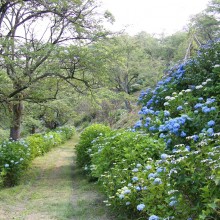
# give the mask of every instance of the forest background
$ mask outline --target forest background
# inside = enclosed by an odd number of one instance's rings
[[[73,125],[82,129],[93,123],[101,122],[114,128],[131,127],[137,119],[137,98],[141,90],[154,86],[160,79],[166,75],[169,68],[193,56],[200,46],[219,37],[219,18],[220,4],[219,0],[211,0],[206,10],[192,17],[185,30],[169,36],[162,35],[158,37],[143,31],[132,37],[125,33],[113,33],[106,30],[102,25],[104,21],[114,22],[114,16],[109,12],[105,12],[102,17],[97,17],[97,8],[96,1],[91,0],[83,1],[51,1],[47,2],[39,0],[33,1],[23,1],[2,1],[0,5],[0,31],[1,35],[0,42],[0,118],[1,122],[0,131],[0,138],[4,139],[9,137],[15,140],[28,135],[65,125]]]

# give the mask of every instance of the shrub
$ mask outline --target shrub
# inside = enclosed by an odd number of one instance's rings
[[[219,219],[220,191],[220,167],[219,163],[220,157],[220,135],[218,134],[211,138],[205,134],[200,141],[195,143],[193,138],[188,137],[191,144],[191,148],[183,144],[174,146],[175,151],[171,153],[166,149],[162,139],[156,140],[148,134],[120,130],[110,132],[104,137],[101,136],[92,141],[92,145],[89,151],[91,163],[88,167],[90,175],[97,178],[102,189],[108,198],[106,204],[111,205],[115,208],[125,210],[136,219],[145,219],[153,215],[158,216],[158,219],[205,219],[210,218],[215,219]]]
[[[43,134],[44,142],[46,143],[45,147],[45,151],[48,152],[51,148],[60,144],[63,142],[64,142],[65,138],[65,136],[63,141],[62,138],[63,137],[61,133],[60,132],[58,133],[55,131],[51,131],[49,132],[44,135]]]
[[[192,140],[191,146],[191,150],[184,145],[177,145],[175,151],[167,159],[167,168],[169,171],[169,182],[171,190],[173,191],[172,196],[174,196],[176,201],[173,211],[178,212],[182,217],[196,219],[219,219],[220,217],[220,180],[220,146],[219,148],[220,140],[220,133],[211,138],[208,136],[203,136],[199,142],[195,143]],[[185,209],[182,208],[184,204]]]
[[[91,162],[92,162],[90,167],[92,172],[92,176],[99,177],[105,172],[110,170],[116,163],[122,162],[123,168],[131,169],[131,165],[140,163],[143,164],[150,157],[154,159],[159,159],[160,153],[164,151],[165,146],[163,142],[149,137],[149,135],[145,134],[140,134],[135,132],[122,130],[116,130],[118,131],[113,131],[104,136],[99,137],[93,141],[93,146],[91,147],[90,154]]]
[[[26,140],[29,145],[31,150],[31,154],[32,158],[34,158],[38,156],[43,155],[46,151],[46,142],[45,144],[44,139],[42,135],[43,134],[35,134],[28,136],[26,139]]]
[[[19,179],[19,178],[23,171],[24,170],[29,166],[31,159],[31,150],[29,146],[26,141],[22,140],[18,141],[4,141],[0,147],[0,168],[2,181],[4,186],[12,186],[16,184]]]
[[[165,145],[162,140],[156,140],[148,135],[135,132],[119,130],[121,131],[113,131],[105,137],[100,137],[93,141],[93,145],[90,152],[91,162],[90,168],[92,177],[97,177],[103,190],[109,199],[107,203],[116,207],[122,207],[123,209],[132,210],[133,214],[137,214],[137,207],[140,203],[145,195],[146,195],[147,179],[146,167],[149,167],[153,160],[158,160],[165,148]],[[160,193],[159,188],[159,184],[156,184],[152,190],[157,191],[158,196]],[[144,171],[142,176],[140,175],[142,171]],[[157,204],[162,203],[159,200]],[[154,203],[151,203],[153,207]]]
[[[78,144],[76,146],[77,159],[77,163],[80,167],[84,167],[90,165],[90,159],[88,150],[90,149],[92,145],[92,141],[96,138],[100,136],[104,136],[109,132],[111,131],[110,127],[100,124],[93,124],[85,129],[81,134],[80,136],[80,140]]]
[[[32,160],[37,156],[43,155],[44,153],[48,152],[51,148],[56,146],[64,142],[68,138],[70,138],[70,135],[74,133],[74,129],[70,128],[69,132],[67,127],[62,130],[62,128],[58,131],[52,131],[45,134],[35,134],[28,137],[24,140],[14,141],[4,141],[0,146],[0,175],[1,181],[4,186],[12,186],[17,184],[21,175],[25,170],[30,165]]]
[[[62,140],[64,141],[70,139],[75,133],[76,132],[74,127],[60,127],[56,129],[56,132],[61,134],[62,136]]]
[[[7,130],[9,129],[5,130],[1,128],[0,129],[0,143],[4,141],[4,140],[8,138],[9,134],[9,130]]]

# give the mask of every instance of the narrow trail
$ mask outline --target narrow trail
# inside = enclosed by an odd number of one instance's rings
[[[88,183],[86,179],[81,175],[75,164],[75,159],[74,146],[77,141],[77,136],[60,147],[54,149],[45,155],[34,160],[32,165],[27,174],[22,180],[20,185],[12,188],[4,189],[0,189],[0,220],[68,220],[112,220],[117,218],[107,215],[108,211],[102,202],[104,198],[97,192],[97,186],[93,183]]]

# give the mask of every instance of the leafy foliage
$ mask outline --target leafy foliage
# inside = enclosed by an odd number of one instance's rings
[[[157,84],[155,89],[148,89],[142,92],[139,98],[139,102],[142,106],[140,119],[131,131],[116,130],[107,133],[104,137],[100,136],[93,140],[87,150],[90,162],[85,168],[92,177],[96,177],[107,196],[106,204],[126,211],[136,219],[155,219],[159,220],[178,219],[219,219],[220,215],[220,163],[220,150],[219,145],[220,141],[219,92],[219,84],[220,62],[219,51],[220,44],[218,40],[202,47],[196,58],[190,60],[169,70],[164,78]]]
[[[42,134],[36,134],[29,136],[24,140],[14,141],[13,140],[9,141],[4,141],[0,146],[0,182],[5,186],[12,186],[17,184],[21,175],[30,165],[32,160],[36,157],[42,155],[47,152],[52,148],[60,144],[68,139],[73,135],[75,131],[73,128],[69,128],[65,127],[66,128],[60,128],[59,130]]]
[[[80,140],[78,144],[76,146],[77,160],[77,164],[81,167],[83,167],[90,164],[90,159],[88,150],[90,149],[92,145],[92,141],[99,136],[104,136],[110,131],[110,127],[100,124],[93,124],[85,129],[81,134],[80,136]]]

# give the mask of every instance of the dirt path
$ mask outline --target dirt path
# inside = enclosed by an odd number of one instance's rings
[[[93,183],[88,183],[86,179],[82,177],[76,167],[75,162],[74,146],[77,139],[74,139],[46,154],[45,156],[35,159],[31,168],[28,172],[28,175],[24,177],[20,185],[9,189],[0,189],[0,220],[10,220],[14,219],[19,220],[98,220],[112,220],[117,218],[113,217],[107,216],[107,210],[102,201],[104,199],[97,191],[97,186]]]

